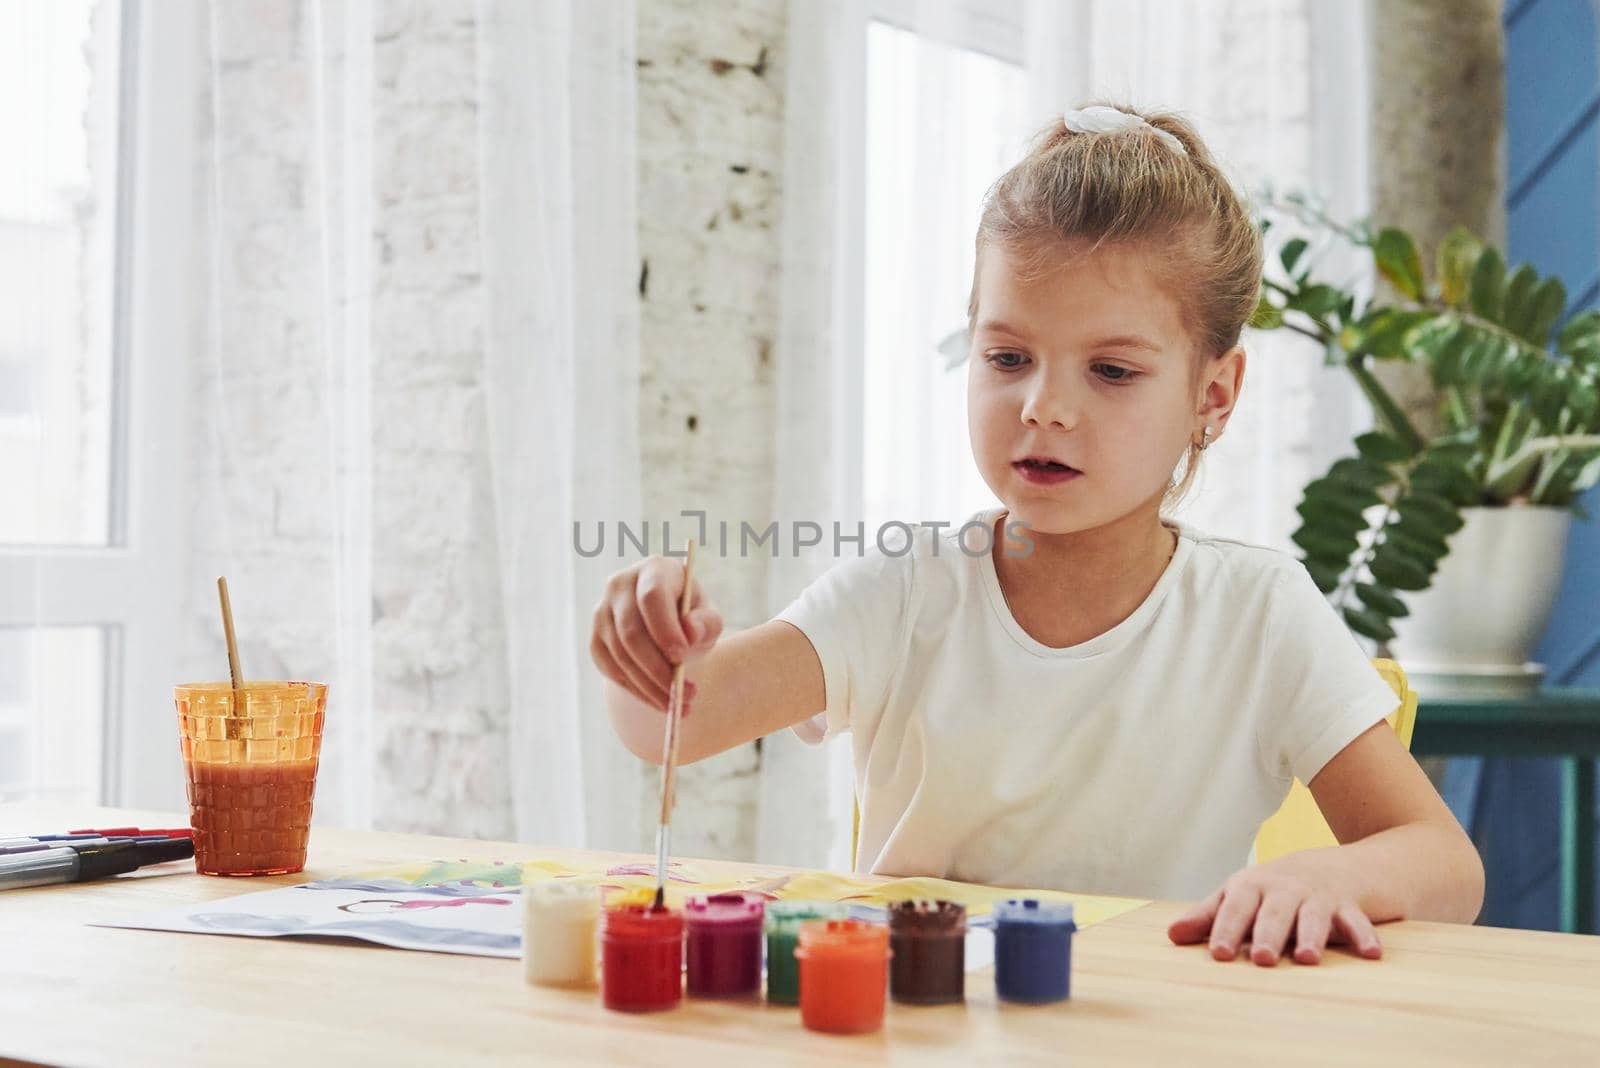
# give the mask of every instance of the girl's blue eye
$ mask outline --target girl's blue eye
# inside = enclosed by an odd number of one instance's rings
[[[991,365],[1002,370],[1014,370],[1021,367],[1027,358],[1016,352],[999,352],[989,354],[986,358]]]
[[[1139,377],[1142,373],[1123,366],[1100,363],[1094,365],[1094,370],[1099,373],[1103,380],[1109,383],[1120,384],[1128,383]]]

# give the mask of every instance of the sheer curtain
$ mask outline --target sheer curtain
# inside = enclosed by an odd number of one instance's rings
[[[140,752],[112,801],[178,807],[183,795],[169,686],[227,676],[213,581],[228,575],[247,678],[315,678],[332,684],[317,804],[319,822],[624,848],[634,841],[642,781],[632,758],[614,743],[587,660],[588,617],[604,574],[574,552],[573,523],[636,518],[639,505],[634,5],[630,2],[468,0],[422,5],[310,0],[302,4],[161,6],[160,20],[188,43],[199,120],[186,142],[198,181],[181,346],[136,355],[174,373],[172,402],[134,392],[130,451],[147,447],[136,428],[177,418],[182,447],[164,458],[171,482],[130,487],[132,511],[175,515],[162,603],[180,605],[159,658],[139,668],[152,682],[122,709],[111,747]],[[149,633],[166,617],[154,610],[128,625]]]
[[[489,314],[486,353],[489,418],[512,716],[512,789],[518,835],[542,843],[630,847],[636,836],[640,785],[636,761],[616,740],[605,713],[599,675],[587,666],[592,606],[615,562],[602,554],[586,560],[575,552],[574,523],[629,519],[640,514],[638,255],[634,4],[567,0],[528,5],[511,0],[484,0],[480,27],[485,115],[480,131],[485,187],[483,221]]]
[[[1306,191],[1321,200],[1336,218],[1352,219],[1368,213],[1366,5],[1321,4],[1306,0],[1210,5],[1139,0],[1129,3],[1094,3],[1084,13],[1090,49],[1088,94],[1178,110],[1190,117],[1245,194],[1258,198],[1264,189]],[[1343,370],[1325,368],[1316,346],[1292,335],[1248,332],[1244,342],[1250,357],[1241,402],[1226,434],[1207,455],[1194,491],[1177,514],[1203,529],[1291,551],[1300,489],[1344,451],[1356,430],[1371,424],[1365,404]],[[1364,257],[1336,243],[1321,240],[1315,247],[1319,270],[1368,284]]]
[[[1023,153],[1027,140],[1068,106],[1100,96],[1185,113],[1247,193],[1266,183],[1318,192],[1337,216],[1360,216],[1366,207],[1365,7],[1296,1],[1207,3],[1130,0],[834,0],[790,7],[784,206],[783,313],[778,350],[778,465],[774,489],[775,514],[866,522],[868,543],[880,521],[955,521],[993,501],[969,458],[964,403],[966,369],[937,351],[954,330],[964,328],[974,233],[984,190]],[[1299,488],[1338,453],[1367,416],[1352,387],[1293,339],[1251,335],[1245,340],[1251,356],[1241,407],[1179,515],[1204,529],[1288,549]],[[799,864],[848,861],[852,781],[847,742],[818,757],[785,738],[766,771],[760,819],[763,843],[804,825]],[[837,559],[827,538],[816,552],[773,568],[769,598],[775,611]],[[1360,258],[1329,248],[1325,267],[1359,274]]]

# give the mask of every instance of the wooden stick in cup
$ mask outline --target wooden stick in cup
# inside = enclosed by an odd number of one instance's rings
[[[228,590],[225,577],[219,577],[217,581],[232,685],[235,700],[234,707],[235,714],[240,714],[242,710],[239,703],[239,692],[243,687],[243,679],[240,667],[239,658]]]
[[[670,817],[675,801],[675,785],[684,683],[685,664],[681,662],[675,666],[670,689],[661,783],[661,800],[657,838],[657,856],[658,884],[653,906],[656,910],[664,907],[664,897],[667,875]],[[695,541],[689,538],[687,545],[684,583],[679,606],[680,620],[687,616],[690,605],[695,555]]]

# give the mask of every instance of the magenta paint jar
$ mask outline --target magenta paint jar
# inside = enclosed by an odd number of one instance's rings
[[[683,910],[687,941],[687,991],[691,996],[710,997],[756,996],[760,991],[765,903],[759,895],[748,893],[727,893],[689,899]]]

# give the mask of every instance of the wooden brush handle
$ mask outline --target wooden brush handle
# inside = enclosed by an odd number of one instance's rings
[[[660,823],[666,826],[675,802],[675,784],[685,667],[681,662],[674,668],[669,697],[667,729],[664,747]],[[693,539],[688,539],[684,583],[679,606],[680,621],[687,616],[690,606],[696,545]]]
[[[238,703],[238,692],[242,687],[243,683],[230,600],[227,584],[225,577],[219,577],[217,581],[232,687],[235,692],[235,714],[242,714],[244,710]]]

